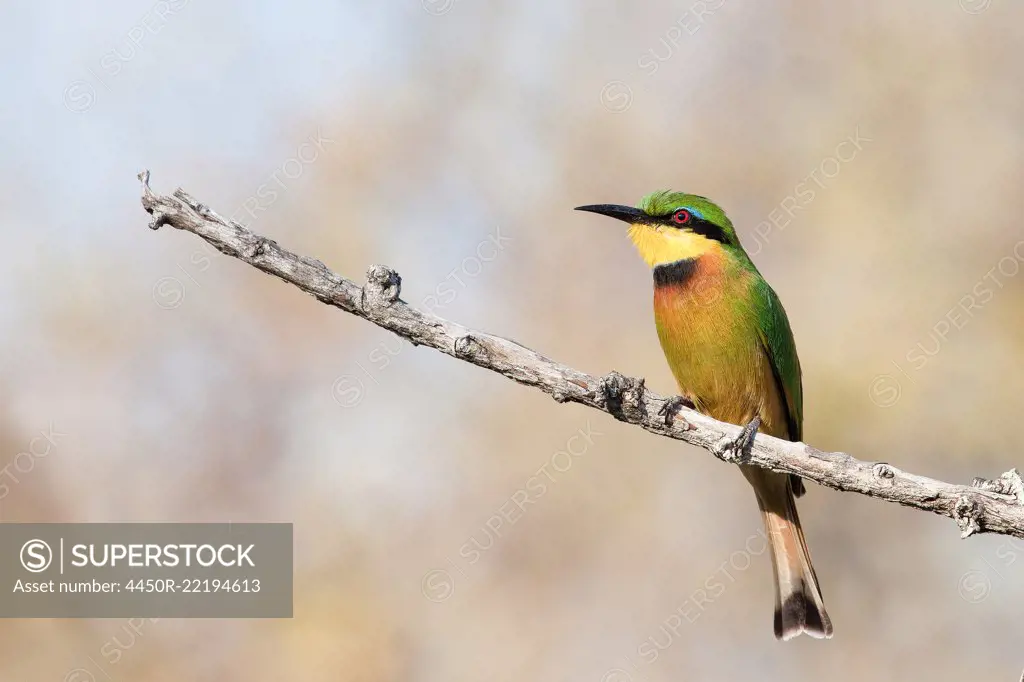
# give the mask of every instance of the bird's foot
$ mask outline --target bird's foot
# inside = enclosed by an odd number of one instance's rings
[[[724,437],[715,447],[715,453],[724,460],[731,462],[747,457],[761,424],[760,416],[755,416],[741,431],[735,438]]]
[[[676,395],[668,398],[658,411],[658,415],[664,417],[664,422],[666,426],[671,426],[680,409],[684,407],[691,409],[695,409],[695,405],[692,400],[683,396]]]

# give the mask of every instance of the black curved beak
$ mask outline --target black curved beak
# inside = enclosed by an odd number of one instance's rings
[[[577,207],[573,210],[590,212],[600,214],[630,223],[638,223],[646,215],[638,209],[628,206],[605,204],[600,205],[589,205]]]

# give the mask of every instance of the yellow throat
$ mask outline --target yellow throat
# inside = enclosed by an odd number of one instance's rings
[[[721,243],[690,231],[675,229],[665,226],[655,226],[637,223],[630,226],[628,234],[645,262],[651,267],[698,257],[720,248]]]

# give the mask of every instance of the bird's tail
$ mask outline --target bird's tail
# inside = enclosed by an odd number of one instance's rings
[[[756,490],[772,552],[772,560],[776,583],[776,598],[774,618],[774,631],[777,639],[788,640],[802,633],[818,638],[831,638],[833,627],[825,609],[819,586],[802,531],[789,476],[763,470],[747,473]]]

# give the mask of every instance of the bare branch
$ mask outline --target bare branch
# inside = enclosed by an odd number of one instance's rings
[[[583,404],[659,435],[674,438],[707,450],[723,461],[744,463],[796,475],[836,490],[855,492],[955,519],[963,537],[987,531],[1024,538],[1024,483],[1015,468],[993,481],[977,478],[971,486],[955,485],[904,472],[887,463],[863,462],[841,452],[823,452],[808,445],[758,434],[750,447],[742,447],[742,428],[717,421],[646,390],[643,381],[613,372],[603,377],[593,376],[554,361],[515,342],[466,327],[413,308],[400,298],[401,278],[391,269],[377,264],[369,269],[364,287],[334,273],[319,260],[298,256],[214,212],[178,188],[172,196],[158,196],[149,189],[149,172],[141,172],[143,208],[153,216],[150,226],[153,230],[165,225],[194,233],[224,253],[286,281],[323,302],[363,318],[406,339],[492,371],[549,394],[557,401]]]

